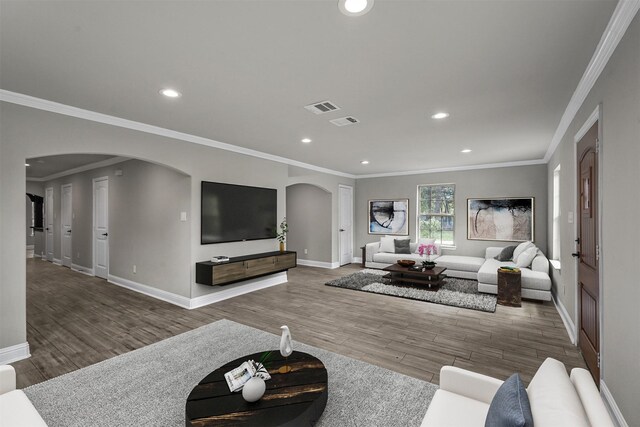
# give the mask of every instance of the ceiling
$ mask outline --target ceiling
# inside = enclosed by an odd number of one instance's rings
[[[338,171],[358,175],[543,159],[564,111],[598,43],[617,2],[608,0],[428,1],[377,0],[368,15],[350,18],[340,13],[335,0],[274,1],[54,1],[2,1],[0,17],[0,88],[240,146]],[[316,116],[304,109],[305,105],[322,100],[333,100],[342,110]],[[336,128],[329,120],[348,115],[359,118],[360,124]],[[179,99],[167,99],[158,94],[162,87],[174,87],[183,93]],[[452,115],[438,122],[429,117],[440,110]],[[314,140],[309,145],[299,142],[304,136]],[[467,155],[459,152],[466,148],[474,150]]]
[[[26,167],[26,178],[43,178],[69,171],[108,160],[112,159],[116,156],[106,155],[80,154],[62,155],[50,156],[27,159],[25,162],[31,166]]]

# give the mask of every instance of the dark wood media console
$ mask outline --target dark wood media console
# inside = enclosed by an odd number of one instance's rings
[[[297,253],[293,251],[286,251],[284,252],[276,251],[235,257],[231,257],[228,262],[220,263],[214,263],[209,261],[196,263],[196,283],[204,285],[215,286],[229,284],[249,279],[284,271],[297,266]]]

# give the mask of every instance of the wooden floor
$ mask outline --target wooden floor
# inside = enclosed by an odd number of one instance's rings
[[[223,318],[277,334],[281,325],[287,324],[296,340],[438,384],[440,367],[451,364],[503,379],[518,371],[526,383],[546,357],[554,357],[564,362],[568,369],[585,364],[576,347],[571,344],[559,315],[552,303],[524,302],[522,308],[498,307],[496,313],[487,313],[326,286],[325,281],[357,271],[360,267],[352,265],[333,270],[299,266],[289,271],[289,282],[197,309],[187,310],[38,259],[29,259],[27,263],[27,335],[32,357],[13,364],[17,370],[19,388],[31,385],[130,351]]]

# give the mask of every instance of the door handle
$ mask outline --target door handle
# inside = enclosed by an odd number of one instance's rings
[[[68,232],[66,233],[70,233],[73,231],[70,229],[66,231]]]
[[[108,236],[108,233],[102,233],[102,236],[106,236],[104,237]]]
[[[572,253],[571,255],[576,258],[579,258],[581,256],[580,252],[575,252],[577,253]]]
[[[344,229],[339,229],[340,232],[344,232],[346,230]]]

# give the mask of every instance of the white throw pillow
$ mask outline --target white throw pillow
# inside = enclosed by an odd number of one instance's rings
[[[380,252],[393,253],[395,252],[394,236],[383,236],[385,237],[381,237],[380,250]]]
[[[430,244],[434,244],[435,246],[435,239],[431,239],[429,238],[427,239],[419,239],[417,243],[415,253],[419,253],[419,248],[421,244],[429,245]]]
[[[514,249],[512,259],[515,263],[520,254],[534,245],[531,241],[526,241],[521,243]]]
[[[538,251],[537,247],[534,246],[527,249],[519,255],[515,262],[516,266],[520,268],[525,268],[529,267],[534,259],[537,255]]]

